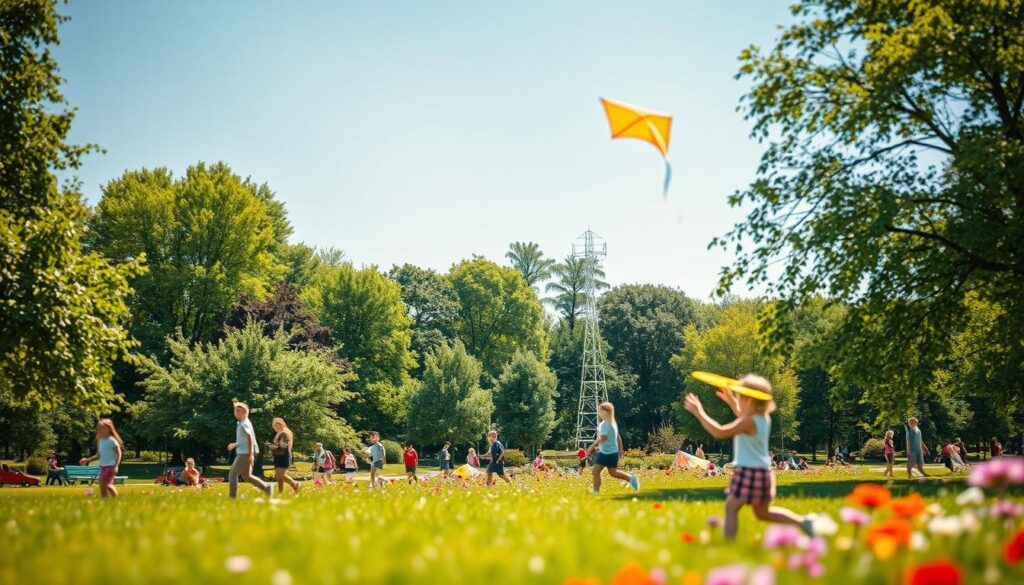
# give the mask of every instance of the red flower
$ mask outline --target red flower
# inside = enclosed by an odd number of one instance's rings
[[[1024,527],[1016,532],[1010,540],[1005,543],[1004,550],[1004,558],[1007,563],[1013,565],[1019,564],[1024,557]]]
[[[946,558],[940,558],[930,563],[926,563],[911,567],[906,570],[904,581],[905,585],[963,585],[963,573],[961,568]]]
[[[925,510],[928,505],[917,492],[905,497],[891,500],[889,505],[893,512],[898,516],[906,518],[913,518]]]
[[[657,510],[663,509],[664,505],[660,502],[656,502],[654,504],[653,502],[653,507],[656,511]]]
[[[883,506],[889,502],[891,498],[891,492],[886,488],[877,484],[866,483],[857,485],[851,494],[847,496],[846,500],[849,503],[870,508],[875,508]]]
[[[695,538],[691,533],[685,532],[680,535],[680,540],[685,544],[689,544],[694,542]]]

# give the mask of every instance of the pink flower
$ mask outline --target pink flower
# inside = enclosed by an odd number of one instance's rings
[[[808,555],[816,557],[824,556],[827,551],[827,542],[822,538],[816,537],[810,539],[806,542],[805,549]]]
[[[1024,458],[1003,456],[991,460],[987,462],[976,465],[972,468],[967,482],[972,486],[987,487],[993,487],[1007,484],[1016,485],[1024,484]]]
[[[710,570],[706,576],[705,585],[743,585],[748,572],[747,566],[743,564],[734,564],[720,567]]]
[[[808,567],[808,575],[813,578],[818,578],[824,575],[825,571],[824,565],[820,563],[814,563]]]
[[[773,567],[769,565],[760,565],[753,570],[750,576],[749,585],[775,585],[775,572]]]
[[[867,525],[872,520],[869,514],[857,508],[849,506],[844,506],[839,513],[840,519],[844,522],[857,526]]]
[[[89,497],[93,495],[94,494],[94,490],[91,488],[87,488],[84,492],[84,496],[87,497]]]
[[[797,527],[789,525],[769,525],[765,531],[763,539],[764,548],[771,549],[795,545],[800,539],[802,533]]]
[[[1013,518],[1024,514],[1024,505],[1014,503],[1008,500],[1002,499],[1004,500],[998,500],[992,504],[989,511],[992,516]]]
[[[248,571],[252,567],[252,562],[249,557],[242,555],[233,555],[235,556],[228,557],[225,562],[225,568],[232,573],[243,573]]]
[[[716,516],[711,516],[706,519],[707,525],[711,528],[717,528],[721,523],[721,519]]]
[[[667,575],[665,571],[661,567],[657,567],[650,570],[649,576],[654,585],[665,585],[667,579]]]

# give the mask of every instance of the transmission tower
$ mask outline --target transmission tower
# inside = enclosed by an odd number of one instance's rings
[[[573,257],[584,260],[584,305],[579,320],[584,329],[584,342],[575,444],[577,449],[587,446],[596,439],[599,422],[598,415],[598,405],[607,399],[607,391],[604,364],[604,358],[600,340],[598,308],[596,301],[596,276],[595,271],[599,270],[601,259],[607,255],[607,243],[599,236],[589,229],[573,243]]]

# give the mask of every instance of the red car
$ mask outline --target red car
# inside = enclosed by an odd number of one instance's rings
[[[27,475],[20,471],[8,470],[0,470],[0,485],[19,485],[24,487],[35,486],[39,486],[40,480],[35,477]]]

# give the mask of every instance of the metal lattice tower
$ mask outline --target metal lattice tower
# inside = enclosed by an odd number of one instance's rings
[[[598,405],[607,399],[607,390],[604,365],[604,358],[600,340],[598,308],[596,301],[595,270],[599,270],[601,258],[607,255],[607,243],[599,236],[589,229],[573,243],[573,258],[583,258],[585,271],[584,290],[584,306],[579,321],[584,326],[584,342],[575,444],[577,449],[586,447],[596,439],[599,422],[598,415]]]

